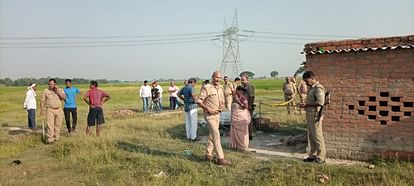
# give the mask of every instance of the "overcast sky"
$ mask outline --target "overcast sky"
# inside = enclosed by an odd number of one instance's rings
[[[262,33],[251,34],[244,32],[249,38],[241,37],[240,48],[240,58],[244,70],[250,70],[258,76],[270,76],[271,70],[276,70],[283,76],[292,75],[305,58],[300,53],[305,43],[314,41],[364,37],[376,37],[414,34],[414,0],[372,0],[324,1],[319,0],[287,1],[265,0],[256,1],[194,0],[153,0],[149,1],[131,0],[5,0],[0,0],[0,78],[41,77],[86,78],[99,79],[138,80],[160,78],[186,78],[196,76],[207,79],[213,70],[220,69],[222,57],[222,40],[211,41],[215,34],[205,35],[204,41],[200,41],[200,35],[190,35],[199,37],[189,43],[175,43],[176,34],[188,34],[222,32],[225,18],[230,24],[237,7],[240,30],[249,30],[258,31]],[[111,43],[153,39],[151,35],[168,35],[169,44],[114,46]],[[69,46],[83,45],[76,42],[92,42],[97,42],[87,47],[54,47],[53,41]],[[276,33],[300,34],[298,35],[285,35],[269,34]],[[63,39],[50,39],[50,37],[63,37]],[[105,47],[95,47],[107,42]],[[15,46],[30,46],[33,48],[24,48]],[[35,48],[38,46],[50,46],[46,48]],[[118,38],[107,38],[111,36],[122,36]],[[33,37],[37,40],[31,40],[26,37]],[[17,45],[16,42],[27,43]],[[139,36],[128,38],[124,36]]]

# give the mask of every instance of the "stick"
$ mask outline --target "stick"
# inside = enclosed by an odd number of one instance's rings
[[[43,116],[41,117],[42,123],[42,139],[45,140],[45,131],[44,124],[44,120]]]

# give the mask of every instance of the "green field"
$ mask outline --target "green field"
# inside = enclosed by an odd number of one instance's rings
[[[375,160],[376,168],[370,169],[361,165],[336,165],[328,164],[322,165],[305,163],[297,159],[291,159],[275,156],[262,156],[249,152],[238,152],[225,148],[226,157],[232,162],[232,166],[224,167],[218,166],[213,163],[203,161],[205,145],[185,140],[184,118],[182,113],[175,113],[156,116],[141,113],[142,106],[138,96],[138,84],[106,84],[99,87],[111,94],[112,98],[104,107],[106,123],[100,137],[86,136],[83,131],[86,126],[87,105],[78,96],[78,131],[70,137],[62,126],[62,140],[52,145],[43,144],[40,133],[20,134],[10,134],[6,128],[12,126],[27,127],[27,114],[23,107],[23,103],[26,87],[0,87],[0,185],[320,185],[318,175],[324,174],[330,177],[328,184],[335,185],[414,185],[414,168],[412,163],[384,160]],[[282,100],[282,80],[259,80],[251,82],[256,86],[257,102],[276,102]],[[283,108],[278,109],[262,107],[263,112],[274,121],[282,123],[282,131],[291,132],[288,128],[305,128],[303,116],[288,116]],[[121,109],[139,110],[131,116],[116,117],[112,115],[113,111]],[[166,91],[163,96],[164,108],[168,105],[168,96]],[[20,165],[10,164],[15,159],[23,161]],[[37,111],[37,127],[41,127],[41,120]],[[87,85],[78,86],[84,94],[87,89]],[[45,86],[40,86],[37,92],[39,98]],[[192,150],[191,156],[182,152],[187,150]],[[168,88],[168,83],[162,83],[164,90]],[[200,132],[205,134],[207,130],[201,127]]]

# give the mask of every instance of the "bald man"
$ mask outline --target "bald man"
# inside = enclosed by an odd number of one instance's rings
[[[221,112],[224,108],[224,96],[223,89],[220,85],[221,73],[222,72],[216,71],[212,75],[212,79],[211,83],[204,86],[201,90],[199,98],[197,99],[197,103],[204,111],[205,115],[205,119],[207,122],[209,129],[209,137],[206,150],[206,154],[205,159],[210,162],[212,159],[213,150],[217,152],[218,159],[217,164],[225,166],[231,163],[225,159],[221,144],[219,129],[219,125],[220,115]]]

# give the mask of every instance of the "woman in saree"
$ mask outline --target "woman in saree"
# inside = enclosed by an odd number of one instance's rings
[[[243,150],[243,151],[247,150],[249,143],[249,132],[248,127],[251,119],[249,118],[251,117],[248,109],[248,103],[247,99],[244,95],[244,88],[240,86],[239,85],[236,89],[236,93],[234,96],[234,98],[231,109],[231,117],[230,140],[230,147],[239,150]]]

